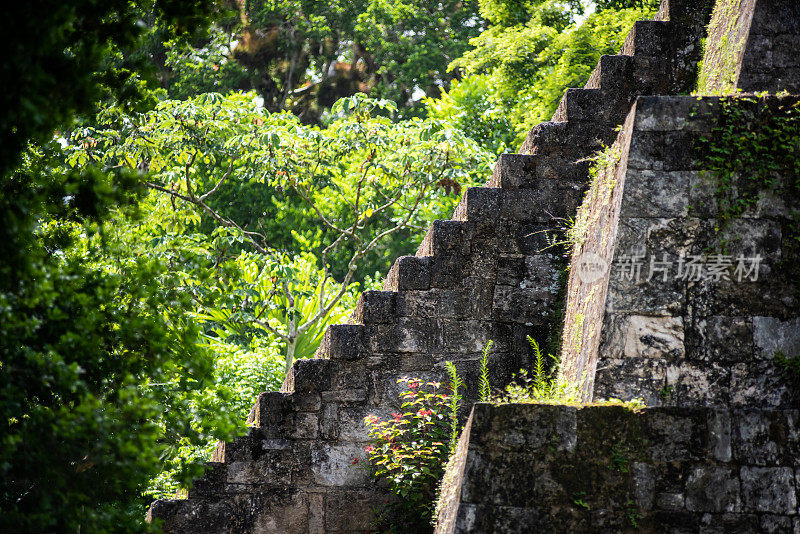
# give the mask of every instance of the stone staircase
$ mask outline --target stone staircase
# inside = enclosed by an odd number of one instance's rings
[[[619,136],[620,160],[588,195],[580,209],[593,213],[584,242],[574,248],[568,289],[562,362],[586,378],[587,401],[606,401],[593,405],[475,404],[446,475],[436,534],[542,532],[797,533],[800,529],[800,389],[773,359],[778,350],[789,356],[800,356],[800,281],[791,269],[800,259],[790,243],[795,238],[800,199],[785,187],[781,193],[757,191],[763,201],[728,226],[719,225],[712,201],[715,184],[701,170],[690,149],[700,135],[706,135],[724,112],[718,98],[639,96]],[[665,280],[660,276],[648,279],[646,260],[639,280],[630,280],[619,274],[627,256],[646,249],[646,257],[675,259],[681,251],[715,253],[725,244],[729,256],[763,254],[761,277],[745,279]],[[580,278],[579,258],[588,251],[608,261],[603,279]],[[769,112],[800,107],[800,95],[770,96],[752,102]],[[633,409],[611,399],[641,400],[647,408]],[[778,181],[798,178],[780,175]],[[733,190],[732,202],[742,193]]]
[[[795,270],[800,258],[797,247],[800,200],[795,189],[800,179],[796,166],[774,166],[768,180],[752,180],[761,163],[793,152],[800,104],[800,59],[787,59],[800,41],[800,3],[779,0],[719,0],[715,6],[703,64],[710,74],[701,92],[749,90],[760,94],[728,96],[638,96],[626,117],[606,166],[599,171],[579,210],[581,238],[574,243],[567,288],[561,360],[565,376],[583,389],[586,405],[475,404],[445,477],[436,534],[544,532],[800,533],[800,393],[796,374],[787,370],[780,356],[800,358],[800,281]],[[713,146],[746,164],[725,183],[705,157]],[[768,155],[745,158],[748,134]],[[615,399],[639,400],[647,407],[634,409]],[[725,204],[742,206],[741,212],[726,211]],[[689,262],[702,271],[687,275]],[[578,98],[599,98],[598,93],[586,93]]]
[[[247,422],[252,426],[245,436],[219,445],[204,477],[196,481],[185,500],[158,500],[151,505],[147,518],[161,520],[166,532],[294,533],[321,532],[363,532],[369,529],[374,510],[387,498],[353,462],[363,458],[367,439],[364,417],[373,414],[384,416],[397,404],[398,378],[405,375],[434,380],[444,379],[444,362],[452,361],[466,382],[469,396],[476,392],[480,351],[490,339],[494,342],[489,375],[497,388],[509,382],[513,374],[531,363],[527,335],[543,344],[562,327],[553,313],[562,284],[558,279],[566,261],[554,250],[547,250],[547,236],[575,213],[588,184],[590,158],[602,145],[610,143],[637,95],[687,92],[700,51],[699,43],[709,13],[708,2],[665,0],[656,21],[637,22],[619,55],[602,57],[584,89],[568,89],[551,121],[540,124],[529,133],[518,154],[502,154],[486,187],[468,188],[450,221],[434,221],[415,256],[398,257],[387,275],[382,290],[362,293],[350,324],[330,326],[315,359],[296,361],[280,392],[260,393]]]

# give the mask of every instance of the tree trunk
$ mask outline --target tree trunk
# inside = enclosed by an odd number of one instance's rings
[[[289,339],[287,346],[285,360],[285,376],[288,376],[293,364],[298,336],[296,325],[296,320],[293,316],[288,322],[288,330],[287,334]]]
[[[294,359],[295,350],[297,339],[293,339],[292,341],[287,344],[287,347],[285,359],[285,377],[289,373],[292,367]]]

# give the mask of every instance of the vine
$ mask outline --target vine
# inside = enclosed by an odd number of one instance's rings
[[[722,226],[755,207],[765,191],[777,196],[797,197],[800,193],[800,159],[796,156],[800,151],[800,100],[784,98],[726,97],[720,99],[720,112],[716,114],[716,124],[709,136],[700,138],[698,154],[699,163],[716,181],[715,197],[718,209],[718,219]],[[797,224],[800,214],[794,213],[794,238],[798,239]]]
[[[709,136],[701,138],[697,157],[705,171],[715,179],[715,198],[717,205],[717,230],[723,230],[733,220],[759,208],[759,200],[771,197],[788,200],[800,198],[800,101],[795,97],[727,97],[720,99],[716,123]],[[790,208],[787,221],[782,226],[783,239],[782,258],[777,267],[783,271],[790,283],[797,284],[800,279],[800,230],[800,210]],[[798,358],[788,358],[778,353],[773,360],[796,388],[800,383]],[[800,299],[800,288],[795,288],[795,296]]]

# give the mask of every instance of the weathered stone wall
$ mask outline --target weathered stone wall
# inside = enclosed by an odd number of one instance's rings
[[[576,532],[742,532],[794,533],[799,530],[800,418],[798,411],[661,407],[635,412],[623,407],[605,406],[571,407],[567,406],[475,404],[469,440],[461,440],[460,462],[450,465],[451,471],[464,473],[456,499],[451,499],[448,520],[438,523],[437,534],[467,533]]]
[[[641,398],[652,407],[637,411],[607,404],[581,407],[514,404],[498,406],[477,404],[446,477],[452,485],[444,494],[436,532],[681,532],[800,532],[800,417],[797,392],[772,359],[778,349],[788,356],[800,355],[800,281],[797,277],[800,200],[787,185],[797,175],[769,175],[770,187],[755,191],[750,176],[735,175],[724,194],[731,204],[745,207],[734,215],[718,202],[718,177],[705,171],[698,139],[710,138],[725,109],[719,98],[639,96],[613,146],[598,159],[602,163],[576,218],[563,341],[564,373],[573,380],[581,381],[587,398]],[[755,90],[791,89],[792,69],[780,73],[771,58],[790,53],[779,46],[800,22],[799,3],[759,0],[743,4],[742,19],[730,20],[732,28],[741,27],[748,47],[763,37],[757,51],[771,60],[754,66],[743,51],[720,79],[755,80]],[[768,97],[741,105],[764,106],[767,116],[800,105],[800,96]],[[739,5],[738,1],[719,0],[718,6]]]
[[[399,257],[387,275],[383,290],[363,293],[351,324],[330,327],[316,359],[296,362],[281,391],[261,394],[251,414],[249,434],[228,444],[220,444],[206,476],[195,483],[186,500],[160,500],[152,504],[149,516],[162,521],[167,532],[362,532],[369,528],[374,511],[387,497],[351,462],[363,458],[367,437],[363,417],[374,414],[383,416],[397,408],[398,378],[404,375],[441,380],[445,361],[453,361],[474,396],[480,352],[489,339],[495,342],[489,373],[496,387],[507,383],[513,373],[530,364],[528,334],[543,344],[553,332],[561,257],[547,247],[546,236],[575,212],[588,183],[588,157],[603,143],[610,143],[636,95],[687,91],[699,56],[698,37],[703,32],[702,13],[709,13],[708,2],[669,1],[662,10],[660,20],[636,23],[620,56],[603,56],[585,89],[568,91],[552,120],[534,128],[518,154],[501,156],[487,187],[467,190],[451,221],[436,221],[415,256]]]
[[[573,377],[585,377],[587,395],[593,390],[594,398],[642,398],[647,404],[712,405],[788,407],[797,401],[797,395],[772,359],[778,349],[790,356],[800,354],[800,281],[792,278],[792,265],[799,261],[790,231],[800,203],[785,187],[780,198],[765,190],[759,191],[759,203],[728,224],[720,224],[715,200],[716,178],[699,167],[697,149],[699,136],[709,136],[719,109],[717,98],[667,97],[640,97],[618,142],[623,159],[611,170],[611,180],[598,179],[597,191],[589,194],[581,210],[590,214],[585,242],[574,249],[564,340],[564,358]],[[588,253],[595,253],[608,264],[604,277],[586,282],[579,276]],[[772,106],[791,106],[800,99],[793,97],[771,98]],[[736,201],[737,190],[735,183],[729,197]],[[758,262],[757,272],[747,273]]]
[[[737,91],[752,92],[767,91],[774,93],[784,90],[800,94],[800,3],[789,0],[722,0],[717,3],[712,19],[706,44],[706,51],[698,89],[701,94],[731,94]]]

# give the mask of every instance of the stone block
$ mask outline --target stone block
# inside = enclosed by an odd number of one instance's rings
[[[365,340],[365,326],[358,324],[337,324],[329,326],[324,335],[321,345],[323,355],[332,360],[355,360],[365,356],[366,351]]]
[[[621,206],[621,217],[659,217],[663,218],[676,217],[686,217],[689,204],[691,176],[696,174],[692,171],[659,171],[630,169],[625,176],[625,192]]]
[[[459,286],[461,281],[470,273],[471,262],[471,258],[455,255],[444,254],[437,256],[432,256],[430,264],[430,287],[435,288],[448,289]]]
[[[522,154],[501,154],[498,159],[489,183],[492,187],[507,189],[535,187],[538,183],[536,168],[537,156]],[[492,199],[493,203],[480,210],[479,221],[497,214],[492,213],[491,209],[497,210],[499,197]],[[471,220],[468,211],[466,220]]]
[[[483,277],[479,275],[469,277],[463,280],[460,296],[454,295],[454,300],[458,299],[462,307],[456,315],[457,318],[463,319],[490,320],[492,313],[492,306],[494,290],[494,285],[491,272],[485,272]]]
[[[629,106],[627,99],[620,99],[618,94],[597,89],[567,89],[552,119],[555,122],[580,122],[607,123],[613,130],[613,125],[622,122]]]
[[[443,351],[453,353],[480,353],[491,338],[491,323],[484,321],[463,321],[444,319],[434,320],[435,328],[435,336],[433,343]]]
[[[433,288],[427,291],[404,291],[397,295],[397,312],[400,317],[425,318],[433,318],[440,317],[453,318],[461,316],[466,305],[464,301],[463,291]]]
[[[322,392],[322,401],[326,403],[332,402],[349,403],[366,401],[367,393],[365,389],[345,389],[347,390],[327,391]]]
[[[569,137],[568,129],[569,125],[565,122],[556,122],[546,121],[535,125],[529,132],[519,151],[520,154],[532,154],[543,155],[548,152],[552,151],[554,147],[560,147],[566,144]]]
[[[335,403],[330,403],[325,405],[321,412],[319,422],[320,430],[320,434],[323,439],[330,440],[335,440],[339,438],[339,405]]]
[[[781,351],[785,356],[789,357],[800,355],[800,318],[783,321],[777,318],[757,316],[752,318],[753,328],[753,340],[755,348],[755,355],[765,360],[772,360],[777,351]]]
[[[686,291],[684,282],[668,274],[666,282],[663,278],[663,272],[658,271],[663,265],[665,269],[670,269],[669,265],[675,265],[671,256],[662,254],[646,256],[638,252],[632,252],[622,256],[616,255],[610,266],[608,291],[606,301],[606,312],[617,314],[634,314],[644,316],[678,316],[682,314],[686,304]],[[653,277],[649,280],[652,266]]]
[[[359,468],[358,464],[365,459],[364,443],[336,443],[316,442],[311,452],[311,466],[315,483],[327,487],[357,487],[367,485],[368,473],[363,469]],[[358,462],[354,463],[357,458]]]
[[[651,406],[663,403],[662,392],[665,388],[667,363],[662,359],[644,358],[606,359],[601,345],[600,358],[597,365],[598,370],[595,377],[594,398],[599,399],[617,399],[626,400],[641,399],[645,404]],[[624,377],[621,381],[620,377]]]
[[[793,522],[791,517],[768,515],[762,515],[759,519],[759,531],[770,534],[787,533],[795,533],[792,526]]]
[[[308,493],[308,521],[309,525],[308,534],[326,534],[325,525],[325,493]]]
[[[365,361],[359,361],[357,362],[343,362],[333,368],[331,374],[329,391],[364,390],[368,388],[368,384]],[[323,401],[326,399],[325,392],[323,392]]]
[[[526,276],[527,272],[525,261],[526,256],[519,254],[501,254],[498,259],[497,268],[497,276],[496,283],[504,285],[515,286],[521,283]]]
[[[253,487],[266,483],[277,484],[290,484],[292,478],[291,457],[291,451],[265,451],[256,461],[250,460],[235,461],[227,463],[226,478],[226,491],[253,491]]]
[[[706,433],[706,412],[688,408],[663,407],[648,410],[643,422],[648,438],[649,460],[655,464],[697,461],[705,458],[708,437]]]
[[[314,439],[318,437],[319,429],[319,425],[318,416],[313,413],[296,413],[294,419],[294,428],[289,437],[296,439]]]
[[[793,515],[797,513],[797,499],[795,488],[794,471],[789,467],[759,467],[743,466],[741,470],[741,477],[743,510],[750,512],[766,512]]]
[[[729,411],[725,410],[713,410],[708,415],[708,449],[709,457],[721,462],[728,462],[732,459],[731,415]]]
[[[415,290],[413,289],[424,290],[430,288],[430,258],[426,258],[413,256],[401,256],[395,261],[386,277],[383,286],[383,290],[388,291]]]
[[[227,478],[227,473],[226,464],[219,462],[208,462],[206,465],[206,472],[199,478],[194,480],[189,492],[188,498],[193,499],[204,496],[215,496],[223,492]]]
[[[445,220],[435,220],[430,227],[418,250],[416,255],[420,257],[434,256],[441,257],[445,256],[450,257],[468,255],[470,252],[470,239],[473,228],[471,223],[463,221]]]
[[[664,56],[669,49],[668,31],[672,28],[669,22],[659,21],[636,21],[627,38],[621,53],[630,56],[636,55],[645,56]]]
[[[719,513],[724,512],[739,512],[741,508],[740,497],[740,484],[737,475],[732,469],[725,467],[704,466],[693,469],[686,482],[686,509],[691,511]]]
[[[655,506],[657,509],[675,511],[684,509],[685,503],[685,496],[681,493],[659,493],[656,497],[655,502]]]
[[[244,524],[247,517],[252,527],[252,532],[262,534],[307,534],[309,530],[309,520],[308,513],[309,501],[307,493],[300,491],[283,490],[281,491],[273,490],[269,493],[256,494],[251,499],[252,504],[248,507],[241,505],[234,510],[232,520],[228,525]],[[218,532],[202,529],[197,532]],[[220,532],[230,531],[230,527]]]
[[[525,288],[497,285],[494,289],[494,293],[492,305],[492,315],[495,320],[505,322],[517,322],[525,324],[540,325],[547,322],[550,314],[550,308],[555,298],[555,291],[551,288]]]
[[[682,131],[638,131],[632,136],[628,158],[628,169],[660,171],[693,171],[700,170],[693,148],[696,144],[698,136],[694,132]]]
[[[661,132],[684,131],[709,132],[716,123],[716,117],[714,111],[718,101],[714,98],[693,99],[680,96],[639,96],[636,101],[636,113],[634,119],[634,126],[637,131],[648,131]]]
[[[793,408],[797,406],[797,392],[787,382],[787,378],[772,361],[755,361],[734,364],[731,368],[730,405],[738,407],[758,406],[766,408]]]
[[[292,405],[294,410],[300,412],[313,412],[318,411],[321,407],[321,399],[318,393],[307,394],[303,395],[303,394],[296,393],[291,395]]]
[[[364,421],[365,416],[372,415],[372,409],[361,407],[341,407],[338,411],[338,419],[339,439],[344,441],[365,443],[369,441],[368,433],[368,429]]]
[[[373,507],[371,503],[380,502],[382,497],[378,492],[366,490],[352,490],[348,491],[329,491],[326,497],[325,520],[325,532],[370,532],[374,515]]]
[[[730,401],[730,391],[732,379],[732,372],[730,367],[711,362],[685,362],[668,365],[666,373],[666,385],[668,396],[665,400],[682,405],[719,406],[726,406]]]
[[[424,352],[428,350],[431,333],[430,321],[426,319],[400,317],[396,324],[376,325],[370,338],[372,352]]]
[[[621,95],[624,92],[629,93],[633,72],[633,59],[628,55],[602,55],[600,59],[585,87],[590,88],[601,89],[607,93],[614,92]]]
[[[647,463],[635,462],[631,466],[631,470],[633,486],[634,501],[639,510],[649,510],[653,508],[655,500],[655,468]]]
[[[751,318],[740,316],[735,317],[719,316],[712,316],[701,319],[696,319],[690,329],[693,333],[687,333],[687,337],[693,337],[692,341],[687,341],[687,346],[691,344],[691,349],[687,349],[687,358],[729,363],[751,361],[755,356],[753,340],[753,324]]]
[[[360,296],[357,302],[353,318],[357,322],[363,324],[390,323],[396,318],[396,301],[397,293],[393,291],[364,291]]]
[[[622,352],[625,357],[638,357],[659,358],[671,361],[682,359],[685,355],[683,319],[679,317],[662,316],[660,317],[632,315],[627,317]]]
[[[287,377],[292,385],[294,391],[302,394],[317,393],[321,391],[329,389],[330,383],[331,370],[336,363],[326,359],[303,359],[294,362],[292,369],[291,377]]]
[[[648,95],[670,93],[677,82],[672,75],[675,70],[674,65],[668,58],[637,55],[633,57],[634,75],[634,82],[635,92],[644,95]]]
[[[275,392],[260,392],[248,417],[247,422],[255,426],[268,427],[275,431],[284,423],[291,413],[291,405],[293,398],[289,395],[285,393]]]
[[[800,66],[800,57],[797,53],[797,50],[800,50],[800,35],[783,34],[774,37],[773,45],[770,50],[774,66],[781,69],[789,67],[796,67]]]

